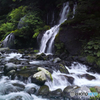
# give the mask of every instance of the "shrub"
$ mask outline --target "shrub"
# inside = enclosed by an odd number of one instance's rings
[[[92,56],[87,56],[87,61],[90,63],[96,62],[95,61],[96,58]]]

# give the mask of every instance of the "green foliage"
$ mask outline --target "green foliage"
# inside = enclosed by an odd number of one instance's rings
[[[87,56],[87,61],[91,63],[95,62],[96,58],[92,56]]]
[[[13,23],[12,23],[6,22],[8,23],[3,23],[0,27],[0,36],[1,34],[0,39],[6,38],[5,37],[13,30],[14,26]]]
[[[16,22],[20,20],[20,18],[24,16],[27,12],[26,8],[27,10],[27,6],[20,6],[20,7],[13,9],[9,15],[7,16],[11,18],[10,20],[13,22]]]
[[[97,92],[95,88],[93,87],[90,88],[91,92]]]
[[[34,53],[38,53],[39,51],[38,50],[34,50]]]
[[[87,45],[84,46],[84,52],[87,54],[92,55],[90,56],[100,57],[100,42],[99,38],[97,39],[98,38],[94,38],[90,40],[87,44]]]
[[[100,57],[99,59],[97,59],[96,63],[100,68]]]
[[[59,50],[63,48],[64,44],[62,43],[58,43],[60,44],[55,44],[56,48]]]

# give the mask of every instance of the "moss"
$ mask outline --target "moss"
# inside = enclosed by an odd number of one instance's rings
[[[22,67],[22,71],[23,70],[27,69],[27,66],[23,66],[25,67]]]
[[[38,50],[34,50],[34,53],[38,53],[39,51]]]

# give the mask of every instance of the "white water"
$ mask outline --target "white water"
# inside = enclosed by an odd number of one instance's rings
[[[15,34],[11,33],[10,34],[6,36],[6,37],[3,41],[3,47],[10,47],[14,45],[14,35]]]
[[[9,54],[5,54],[3,55],[7,57],[4,59],[7,61],[13,58],[20,59],[22,56],[22,54],[18,53],[11,53]]]
[[[66,65],[67,70],[68,68],[69,74],[66,74],[62,73],[59,71],[55,72],[55,70],[52,75],[53,79],[53,82],[47,81],[49,82],[44,83],[48,86],[50,87],[48,88],[52,91],[57,89],[60,88],[63,90],[66,86],[72,85],[83,86],[90,86],[88,87],[93,86],[100,86],[100,74],[89,72],[86,71],[88,70],[87,66],[79,63],[74,62],[70,67],[69,69]],[[96,79],[89,80],[84,77],[78,77],[78,75],[83,75],[84,74],[88,74],[94,76]],[[74,80],[73,84],[71,84],[67,81],[66,76],[69,76],[74,78]],[[77,63],[76,64],[76,65],[73,64]]]
[[[41,40],[41,44],[39,53],[52,53],[52,50],[55,37],[57,34],[59,30],[59,28],[62,22],[63,23],[66,19],[67,21],[67,17],[70,7],[69,6],[69,2],[65,3],[64,3],[62,11],[60,17],[61,17],[59,21],[59,23],[60,24],[56,25],[49,30],[46,31],[43,36]]]

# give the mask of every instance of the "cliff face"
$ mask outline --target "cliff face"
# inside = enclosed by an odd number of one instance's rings
[[[63,49],[66,49],[69,54],[74,55],[79,54],[81,50],[82,44],[81,40],[80,42],[81,38],[81,34],[80,36],[79,31],[76,30],[72,28],[72,27],[65,24],[64,24],[59,28],[62,29],[58,32],[60,33],[58,34],[56,39],[55,40],[55,44],[58,44],[63,43],[64,47]]]
[[[55,44],[60,44],[62,43],[64,46],[58,50],[58,49],[57,45],[55,45],[56,51],[60,54],[64,52],[64,50],[62,51],[63,48],[65,48],[68,53],[69,54],[74,55],[78,55],[84,53],[86,56],[91,54],[88,53],[83,52],[85,51],[84,47],[87,46],[88,42],[90,41],[94,41],[95,37],[98,37],[100,40],[100,29],[99,31],[100,25],[100,13],[99,15],[100,8],[99,3],[100,5],[100,1],[96,0],[78,0],[77,5],[75,17],[72,19],[68,20],[61,25],[59,33],[56,38],[55,40]],[[93,52],[92,46],[90,50],[93,54],[92,50]],[[60,46],[62,45],[58,45]]]

